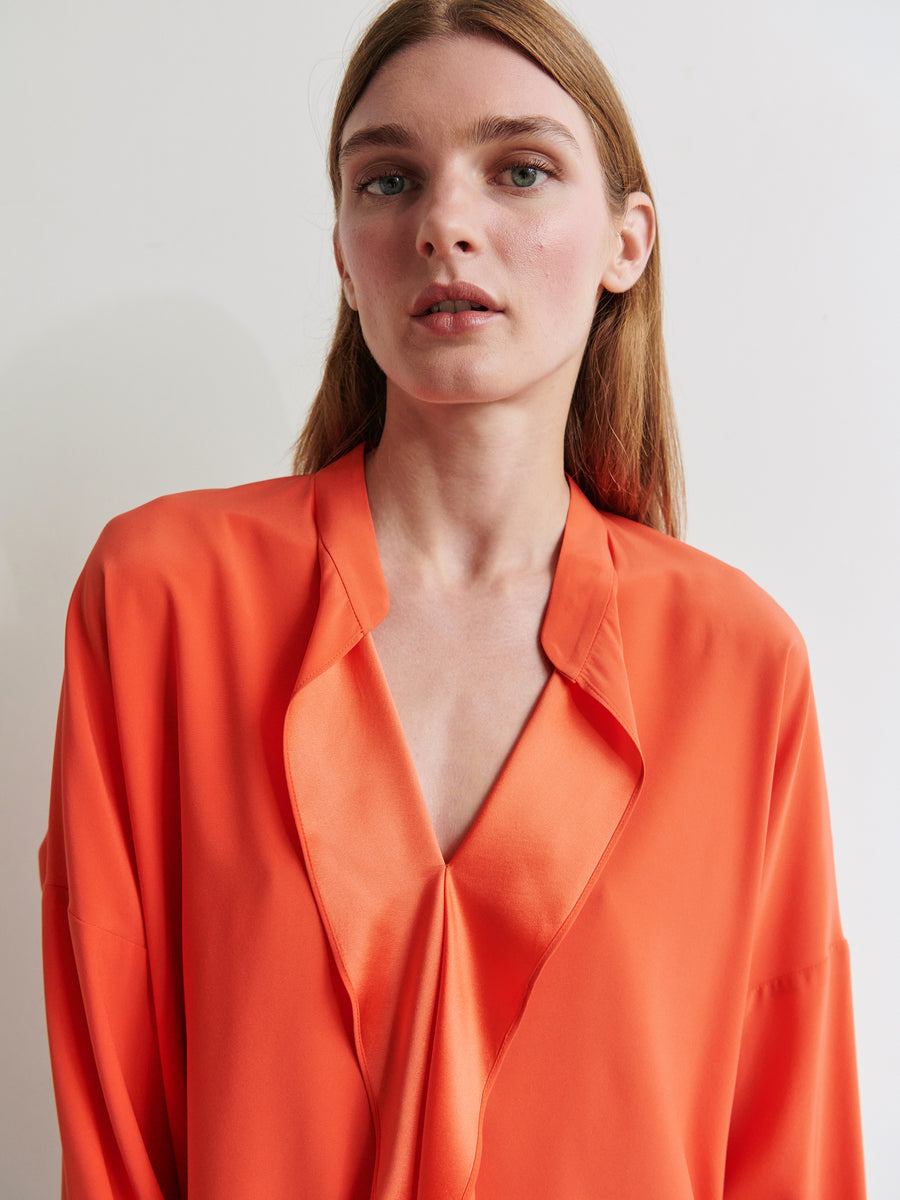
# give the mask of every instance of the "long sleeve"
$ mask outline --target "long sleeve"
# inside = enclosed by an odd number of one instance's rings
[[[52,1064],[61,1132],[64,1200],[157,1200],[181,1195],[167,1116],[157,1019],[145,939],[141,895],[123,766],[120,753],[105,614],[105,585],[97,563],[89,564],[75,591],[67,625],[67,650],[54,765],[49,831],[40,852],[44,931],[45,989]]]
[[[108,526],[77,585],[70,611],[48,837],[42,849],[47,1006],[67,1200],[227,1200],[246,1197],[371,1198],[388,1162],[419,1162],[419,1196],[643,1200],[860,1200],[864,1197],[847,954],[838,916],[826,795],[805,647],[790,619],[740,574],[652,530],[600,514],[575,493],[541,637],[556,670],[466,841],[449,865],[439,856],[408,753],[368,635],[388,610],[359,450],[317,475],[156,501]],[[448,1143],[446,1112],[461,1135]]]
[[[799,1200],[860,1200],[865,1194],[848,955],[838,916],[829,820],[817,724],[805,655],[798,645],[788,662],[764,861],[758,894],[752,984],[747,1002],[728,1149],[725,1200],[757,1200],[761,1196]]]

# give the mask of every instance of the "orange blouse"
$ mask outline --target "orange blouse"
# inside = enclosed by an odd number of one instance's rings
[[[388,610],[358,449],[317,475],[161,499],[110,523],[90,558],[71,603],[48,838],[41,849],[47,1005],[67,1200],[117,1198],[420,1200],[713,1200],[856,1200],[864,1195],[847,953],[839,925],[822,767],[804,645],[788,618],[739,572],[643,526],[596,512],[575,487],[541,640],[555,671],[475,823],[451,861],[442,860],[370,634]]]

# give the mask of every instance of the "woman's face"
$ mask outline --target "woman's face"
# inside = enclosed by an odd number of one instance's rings
[[[373,78],[344,125],[341,164],[342,191],[334,244],[346,299],[358,311],[366,344],[387,377],[388,402],[461,403],[536,398],[568,408],[598,296],[604,287],[622,291],[622,240],[607,205],[603,176],[590,124],[577,103],[536,65],[507,46],[478,36],[428,40],[397,53]]]

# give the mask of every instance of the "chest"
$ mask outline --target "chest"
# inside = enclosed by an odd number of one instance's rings
[[[540,625],[546,603],[546,588],[534,587],[517,596],[444,600],[409,597],[394,602],[386,619],[373,632],[373,640],[412,757],[424,801],[445,860],[453,854],[473,822],[516,743],[553,669],[540,648]]]

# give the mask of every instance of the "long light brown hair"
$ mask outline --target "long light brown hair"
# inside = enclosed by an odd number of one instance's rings
[[[598,509],[614,512],[679,536],[682,516],[683,480],[663,338],[659,250],[656,242],[642,276],[627,292],[601,292],[572,399],[565,433],[565,469]],[[330,137],[329,170],[336,207],[341,197],[339,154],[344,123],[372,78],[387,59],[405,47],[436,37],[475,35],[502,41],[535,62],[579,104],[593,126],[611,213],[622,215],[630,192],[651,192],[630,121],[607,71],[586,39],[546,0],[395,0],[369,26],[350,60],[336,102]],[[297,473],[318,470],[361,443],[370,448],[378,444],[384,425],[386,380],[364,342],[358,315],[341,296],[334,338],[326,362],[322,382],[295,448],[294,468]]]

